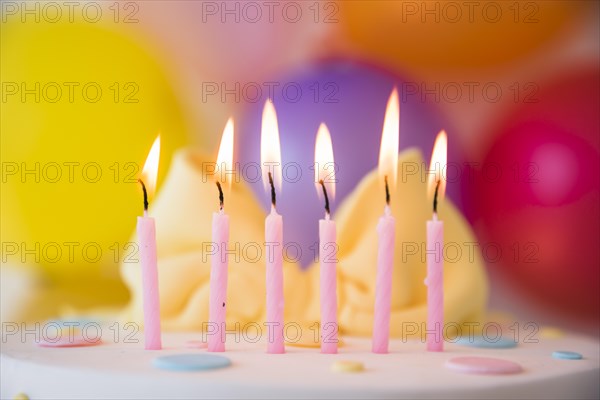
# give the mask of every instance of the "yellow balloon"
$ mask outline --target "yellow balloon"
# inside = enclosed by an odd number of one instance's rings
[[[173,150],[187,143],[188,125],[165,71],[143,46],[115,28],[78,19],[72,22],[65,16],[59,22],[37,21],[30,16],[24,21],[19,14],[8,17],[2,28],[2,117],[1,121],[2,189],[2,209],[1,228],[4,262],[17,265],[39,265],[55,280],[63,283],[69,280],[78,284],[118,279],[117,266],[121,258],[135,255],[135,246],[127,243],[130,233],[143,209],[141,188],[136,181],[154,139],[160,133],[162,142],[159,182],[169,164]]]

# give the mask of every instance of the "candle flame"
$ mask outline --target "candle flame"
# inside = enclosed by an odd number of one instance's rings
[[[216,168],[217,176],[217,180],[228,184],[229,189],[231,186],[231,182],[233,178],[228,177],[228,172],[233,170],[233,161],[234,135],[234,125],[233,118],[230,117],[227,122],[223,132],[218,154]]]
[[[438,183],[439,181],[438,196],[438,201],[444,198],[446,186],[446,177],[445,170],[447,163],[447,133],[443,130],[439,132],[436,138],[432,154],[429,170],[428,193],[429,198],[433,199]]]
[[[382,185],[386,178],[391,189],[395,188],[397,180],[398,150],[399,150],[399,105],[398,92],[395,87],[390,96],[387,104],[383,127],[379,157],[379,171],[380,181]]]
[[[265,103],[262,116],[261,139],[261,162],[262,178],[265,190],[270,191],[269,177],[268,175],[271,171],[276,190],[281,192],[282,175],[281,156],[279,133],[277,118],[275,109],[272,102],[269,98]]]
[[[326,190],[330,199],[335,198],[335,184],[336,180],[335,173],[336,170],[334,162],[334,158],[330,133],[327,127],[324,123],[320,124],[317,134],[315,148],[315,183],[318,194],[321,198],[323,188],[319,181],[323,181]]]
[[[151,195],[155,192],[156,188],[157,177],[160,153],[160,135],[158,135],[153,144],[149,152],[144,165],[140,178],[144,183],[147,191]]]

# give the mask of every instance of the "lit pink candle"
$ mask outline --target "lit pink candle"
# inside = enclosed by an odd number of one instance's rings
[[[397,172],[399,137],[399,103],[397,90],[394,89],[388,101],[384,122],[379,160],[379,170],[380,180],[385,184],[386,202],[384,214],[380,219],[377,226],[377,231],[379,240],[378,249],[373,332],[372,341],[372,353],[388,353],[390,322],[391,296],[395,246],[395,219],[391,214],[389,184],[395,186],[397,178]]]
[[[276,212],[276,187],[280,192],[281,186],[281,163],[280,146],[277,119],[274,107],[271,101],[267,100],[263,112],[261,138],[261,155],[263,178],[265,189],[270,188],[272,206],[270,214],[266,217],[265,224],[266,268],[266,314],[267,336],[267,353],[280,354],[285,353],[284,336],[284,301],[283,278],[283,217]]]
[[[267,245],[271,248],[267,253],[266,283],[267,287],[266,300],[266,309],[267,313],[266,317],[268,337],[267,353],[280,354],[285,353],[284,338],[283,327],[284,329],[284,300],[283,281],[282,234],[283,224],[282,217],[275,211],[275,207],[273,206],[270,213],[267,217],[265,223],[265,238]]]
[[[390,322],[391,294],[392,286],[393,264],[393,258],[395,246],[395,219],[391,214],[389,206],[386,206],[385,213],[380,219],[377,228],[379,240],[377,264],[374,321],[372,343],[372,351],[375,353],[388,353]]]
[[[233,158],[233,120],[229,119],[223,133],[217,160],[217,180],[216,184],[218,188],[220,208],[218,212],[213,212],[212,229],[212,243],[216,247],[211,256],[210,290],[209,295],[209,325],[207,350],[211,352],[225,352],[226,324],[227,285],[228,273],[228,258],[227,249],[229,241],[229,217],[224,211],[224,197],[221,182],[227,182],[231,185],[231,178],[228,179],[226,172],[231,170]]]
[[[444,306],[443,287],[443,248],[444,244],[443,235],[443,222],[438,220],[437,211],[438,200],[444,197],[446,183],[444,170],[446,166],[447,154],[447,137],[445,131],[441,131],[437,136],[430,165],[429,186],[429,194],[433,201],[433,219],[427,222],[427,276],[425,282],[427,286],[427,302],[428,306],[427,323],[427,351],[443,351]]]
[[[325,218],[319,221],[319,250],[320,272],[320,300],[321,322],[320,330],[321,348],[321,353],[337,353],[338,342],[337,303],[337,257],[338,247],[336,239],[336,224],[330,217],[329,197],[334,198],[335,192],[335,169],[331,139],[329,132],[325,124],[321,124],[318,130],[315,149],[315,181],[318,193],[323,193],[325,204]]]
[[[160,137],[157,137],[150,151],[142,172],[142,176],[146,182],[145,184],[141,177],[139,181],[142,186],[144,197],[144,216],[138,217],[137,224],[137,233],[139,242],[143,293],[144,336],[145,342],[145,349],[150,350],[158,350],[162,349],[161,340],[160,309],[158,279],[155,222],[154,218],[148,217],[148,191],[154,191],[156,185],[156,181],[160,149]]]
[[[337,353],[338,340],[337,307],[337,285],[336,278],[337,260],[336,225],[334,221],[330,219],[329,213],[327,213],[324,219],[319,220],[319,240],[320,284],[321,333],[321,353]]]
[[[228,255],[224,250],[228,244],[229,238],[229,216],[224,213],[222,209],[213,213],[212,226],[212,240],[217,249],[211,256],[210,292],[209,305],[209,318],[208,351],[215,352],[221,352],[225,351],[225,332],[227,289],[228,267]]]

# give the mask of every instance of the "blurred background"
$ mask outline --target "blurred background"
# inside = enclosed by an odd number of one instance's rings
[[[273,98],[279,117],[283,159],[311,163],[316,129],[322,120],[329,125],[340,170],[336,203],[340,204],[367,172],[376,168],[385,103],[393,86],[399,87],[401,104],[400,148],[418,146],[428,161],[435,136],[441,128],[449,132],[449,160],[459,172],[448,184],[449,196],[472,225],[484,256],[491,285],[490,307],[526,319],[595,334],[599,333],[600,239],[599,7],[596,1],[331,1],[310,0],[291,2],[200,1],[40,2],[2,1],[1,56],[1,151],[2,321],[44,318],[74,310],[111,309],[127,304],[129,294],[119,275],[119,265],[141,209],[139,188],[135,181],[155,136],[161,133],[162,143],[159,190],[175,150],[188,145],[214,156],[228,116],[236,118],[236,161],[259,162],[260,113],[267,96]],[[284,187],[281,213],[290,215],[285,238],[309,243],[315,235],[305,216],[295,217],[289,212],[302,206],[308,214],[321,215],[316,196],[308,202]],[[264,200],[261,182],[251,188]]]

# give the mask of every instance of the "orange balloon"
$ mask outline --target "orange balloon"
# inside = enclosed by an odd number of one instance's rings
[[[572,20],[587,2],[565,1],[521,2],[513,1],[374,1],[339,1],[339,20],[349,48],[358,53],[392,67],[415,70],[420,73],[470,69],[492,66],[513,60],[533,51],[568,27],[567,22]]]

